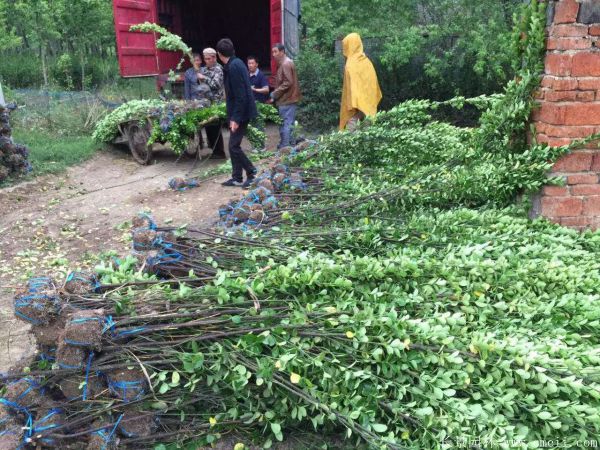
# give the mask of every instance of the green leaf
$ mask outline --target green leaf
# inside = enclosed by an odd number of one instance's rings
[[[171,384],[174,386],[180,385],[179,384],[180,380],[180,376],[179,372],[174,371],[172,374],[171,380]]]
[[[276,435],[281,434],[281,425],[278,423],[271,423],[270,425],[272,432]]]
[[[374,424],[370,427],[376,432],[379,433],[383,433],[387,431],[388,427],[384,424]]]

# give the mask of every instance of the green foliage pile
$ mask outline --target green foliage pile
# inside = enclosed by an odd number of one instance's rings
[[[132,100],[120,106],[109,113],[97,123],[92,138],[98,143],[109,143],[118,136],[119,130],[119,125],[123,124],[129,121],[140,120],[145,120],[153,110],[162,106],[165,102],[158,100]]]
[[[193,138],[199,126],[211,121],[223,121],[227,117],[225,103],[213,105],[206,107],[189,109],[186,102],[178,101],[167,102],[160,100],[132,100],[122,105],[102,118],[97,124],[92,137],[97,143],[109,143],[119,135],[119,125],[129,122],[150,119],[153,125],[149,143],[169,143],[174,151],[179,155],[187,148],[190,139]],[[257,103],[259,115],[255,124],[249,127],[249,139],[256,148],[260,148],[264,145],[265,133],[259,129],[263,127],[266,122],[280,123],[281,119],[276,109],[271,105]]]

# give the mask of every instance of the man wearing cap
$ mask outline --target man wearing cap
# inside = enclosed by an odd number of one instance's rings
[[[205,64],[199,71],[198,78],[207,88],[204,92],[206,98],[213,104],[219,103],[225,101],[224,84],[224,73],[222,68],[217,62],[217,52],[212,48],[207,48],[203,50],[203,57]],[[214,149],[212,159],[222,159],[226,158],[222,133],[220,124],[210,125],[205,126],[209,147]]]
[[[225,97],[224,90],[224,73],[222,67],[217,62],[217,52],[212,48],[206,48],[203,52],[203,57],[205,64],[205,66],[201,68],[199,79],[203,82],[207,84],[210,90],[207,94],[212,104],[224,101]]]

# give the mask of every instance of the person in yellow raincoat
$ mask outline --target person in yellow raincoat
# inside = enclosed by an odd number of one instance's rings
[[[382,96],[375,69],[372,63],[364,53],[362,41],[360,35],[356,33],[351,33],[343,39],[343,54],[346,58],[340,115],[340,130],[348,129],[353,130],[359,120],[375,115]]]

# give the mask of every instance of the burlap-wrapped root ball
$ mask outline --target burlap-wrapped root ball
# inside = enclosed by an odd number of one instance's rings
[[[261,180],[260,180],[257,185],[259,188],[261,187],[271,192],[274,192],[274,186],[271,180],[266,178]]]
[[[136,216],[132,219],[132,228],[135,229],[155,229],[156,227],[151,217],[144,213],[145,214],[140,214]]]
[[[63,409],[58,407],[52,402],[47,400],[37,411],[37,416],[32,426],[31,441],[30,445],[34,445],[37,447],[58,448],[64,447],[58,439],[49,436],[53,430],[65,424],[65,413]]]
[[[58,315],[60,308],[60,302],[54,282],[51,279],[45,278],[36,278],[29,280],[26,288],[18,290],[14,299],[14,306],[15,316],[19,319],[34,325],[48,324],[54,317]]]
[[[104,419],[99,419],[91,424],[91,429],[98,430],[90,435],[86,450],[117,450],[119,442],[119,439],[116,433],[111,433],[117,423]]]
[[[264,211],[271,211],[276,209],[278,205],[277,199],[275,197],[271,196],[272,197],[269,197],[263,201],[263,207]]]
[[[144,412],[132,407],[127,407],[124,411],[122,419],[119,423],[118,430],[121,435],[128,438],[138,438],[151,436],[156,428],[156,419],[153,413]]]
[[[82,295],[94,292],[99,286],[99,282],[97,277],[95,274],[83,272],[71,272],[67,277],[64,288],[67,293],[75,295]]]
[[[277,164],[274,168],[274,172],[280,174],[287,174],[288,172],[288,166],[287,166],[283,164]]]
[[[280,190],[283,186],[286,180],[286,174],[280,173],[278,173],[273,176],[272,181],[274,186],[276,190]]]
[[[5,450],[16,450],[22,447],[23,440],[23,425],[22,421],[6,413],[0,413],[0,449]]]
[[[255,210],[251,212],[248,222],[251,225],[258,225],[262,223],[265,217],[265,214],[263,210]]]
[[[44,399],[41,389],[42,387],[39,380],[32,377],[23,377],[23,378],[7,383],[4,398],[10,403],[6,405],[12,414],[19,416],[22,414],[24,408],[28,409],[37,407],[41,405]]]
[[[139,399],[146,393],[146,380],[142,371],[137,369],[120,369],[108,372],[106,376],[108,387],[112,396],[121,399],[123,402],[128,403]]]
[[[70,345],[64,341],[64,335],[62,335],[56,351],[56,361],[59,367],[62,369],[83,370],[88,356],[88,352],[83,347]]]
[[[133,246],[135,250],[142,251],[152,250],[155,246],[155,242],[158,237],[158,233],[154,230],[150,229],[142,229],[133,230]]]
[[[104,324],[104,310],[100,309],[98,310],[84,310],[73,313],[66,323],[65,330],[62,338],[66,344],[91,350],[100,351],[102,348],[102,340]]]
[[[64,311],[55,317],[47,324],[34,325],[32,328],[32,332],[35,337],[37,342],[40,346],[53,347],[56,349],[60,338],[64,331],[68,316],[68,312]]]
[[[234,217],[237,222],[244,222],[248,220],[250,216],[250,208],[247,206],[239,206],[241,207],[237,207],[234,211]]]
[[[85,374],[74,374],[64,378],[57,383],[57,386],[67,400],[83,399],[88,400],[96,399],[102,394],[108,391],[106,384],[102,378],[97,374],[92,372]]]

